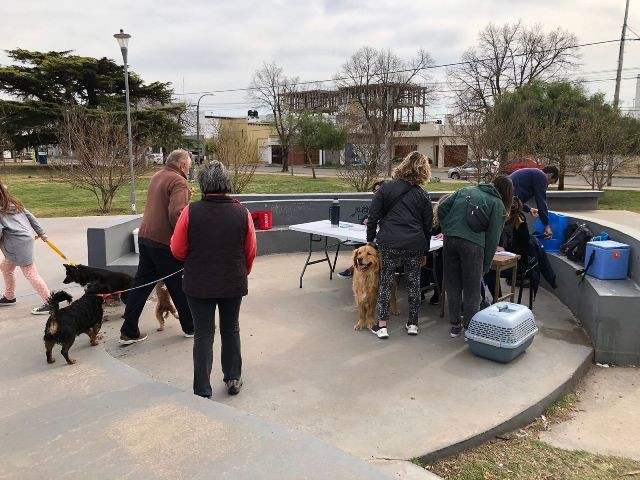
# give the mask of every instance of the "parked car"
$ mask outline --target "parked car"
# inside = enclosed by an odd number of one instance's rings
[[[507,174],[511,174],[517,170],[525,168],[537,168],[542,169],[546,167],[546,163],[537,160],[532,157],[516,157],[508,162],[505,166],[505,170]]]
[[[472,178],[477,177],[477,164],[469,162],[461,166],[455,167],[448,170],[447,175],[450,179]],[[487,178],[494,174],[498,171],[499,164],[496,160],[483,159],[481,162],[481,167],[483,178]]]
[[[163,165],[164,163],[164,159],[162,154],[158,153],[152,153],[146,155],[147,159],[147,161],[152,163],[155,165]]]

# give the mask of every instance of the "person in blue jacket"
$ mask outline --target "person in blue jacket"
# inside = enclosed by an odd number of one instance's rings
[[[513,184],[514,194],[523,202],[523,212],[530,212],[535,219],[539,217],[545,228],[544,234],[548,237],[552,237],[553,233],[549,224],[548,211],[548,207],[546,193],[548,186],[557,182],[559,177],[559,171],[557,167],[553,166],[548,166],[541,170],[537,168],[526,168],[517,170],[510,175],[511,180]],[[537,208],[532,208],[525,203],[533,198],[535,199]]]

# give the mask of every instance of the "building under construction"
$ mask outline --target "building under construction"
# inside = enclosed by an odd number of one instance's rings
[[[340,87],[336,90],[324,90],[318,89],[288,93],[286,97],[289,108],[296,112],[306,111],[337,115],[346,112],[355,105],[364,105],[374,116],[377,109],[381,114],[385,111],[389,112],[393,123],[408,123],[421,122],[425,120],[430,91],[427,87],[409,84],[395,83],[393,84],[375,84]]]

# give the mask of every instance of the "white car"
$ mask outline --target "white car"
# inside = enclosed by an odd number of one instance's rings
[[[147,155],[148,160],[152,162],[155,165],[163,165],[164,163],[164,159],[162,154],[158,153],[152,153]]]
[[[450,179],[473,178],[477,176],[477,165],[471,162],[468,162],[461,166],[455,167],[448,170],[447,175]],[[490,177],[498,171],[499,163],[496,161],[488,160],[481,160],[483,177]]]

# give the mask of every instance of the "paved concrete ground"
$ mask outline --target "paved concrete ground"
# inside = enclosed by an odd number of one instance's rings
[[[576,405],[578,410],[571,420],[552,426],[550,431],[541,433],[541,439],[561,448],[573,450],[583,450],[602,454],[622,456],[640,460],[640,444],[638,440],[640,429],[640,368],[605,368],[594,366],[582,381],[578,390],[580,399]]]
[[[420,322],[420,335],[410,338],[403,328],[407,317],[392,318],[389,341],[381,341],[369,332],[353,332],[356,311],[349,281],[339,277],[330,282],[326,265],[312,265],[307,271],[303,289],[298,288],[298,278],[304,259],[304,254],[259,257],[250,279],[250,293],[243,303],[241,318],[244,389],[238,397],[228,397],[224,391],[218,360],[213,370],[214,399],[297,430],[305,431],[363,459],[407,459],[432,453],[486,432],[542,401],[567,380],[590,358],[591,349],[582,333],[574,324],[570,312],[549,293],[542,291],[534,307],[541,332],[527,353],[510,364],[503,365],[473,356],[462,338],[449,338],[447,321],[437,317],[438,307],[422,306]],[[160,380],[188,391],[191,387],[191,342],[181,337],[177,321],[170,320],[165,332],[157,332],[152,302],[144,312],[140,327],[150,334],[148,341],[124,348],[115,341],[120,322],[109,323],[106,329],[107,348],[116,358]],[[401,297],[400,308],[406,313],[406,300]],[[346,254],[337,264],[342,265],[348,262]],[[215,343],[217,361],[220,343]]]
[[[208,442],[216,454],[210,463],[199,462],[211,471],[237,468],[217,448],[222,431],[227,439],[229,456],[237,461],[237,441],[266,447],[250,451],[240,468],[247,477],[261,478],[253,468],[263,465],[262,478],[286,464],[292,477],[300,477],[302,464],[308,477],[340,478],[371,478],[381,473],[304,434],[309,434],[360,458],[387,465],[395,475],[408,468],[406,463],[388,464],[387,459],[407,459],[439,450],[482,434],[547,399],[589,359],[591,350],[568,312],[552,295],[542,291],[534,308],[541,331],[528,352],[507,366],[471,356],[463,340],[448,338],[446,320],[437,318],[436,307],[423,307],[418,338],[405,335],[402,317],[393,319],[390,340],[382,342],[369,333],[352,331],[356,311],[348,282],[340,278],[329,281],[325,265],[310,266],[302,291],[296,286],[303,259],[302,254],[259,257],[250,282],[251,293],[243,304],[242,323],[245,389],[236,397],[228,397],[218,388],[211,403],[172,389],[191,390],[191,341],[180,336],[176,321],[169,321],[165,332],[156,332],[150,303],[141,322],[151,335],[145,343],[124,348],[117,345],[118,309],[110,309],[111,320],[104,326],[106,349],[119,359],[162,382],[158,383],[108,357],[101,348],[90,348],[82,337],[73,351],[79,364],[64,366],[60,357],[54,366],[45,365],[41,337],[45,318],[28,315],[29,308],[39,302],[23,280],[19,279],[19,305],[11,308],[11,317],[0,311],[0,347],[5,368],[0,376],[5,387],[0,394],[0,431],[10,433],[0,439],[0,475],[14,475],[31,463],[34,478],[61,473],[76,479],[98,467],[117,476],[140,478],[198,477],[188,458],[202,459],[206,452],[192,444]],[[74,261],[86,260],[86,227],[103,221],[99,218],[42,220],[49,235]],[[37,243],[38,266],[50,285],[57,287],[64,276],[58,258],[43,244]],[[222,387],[218,363],[214,369],[214,385]],[[212,439],[196,427],[202,424],[211,426]],[[300,433],[288,435],[277,423]],[[278,466],[267,461],[277,457]],[[405,299],[399,303],[406,313]]]

